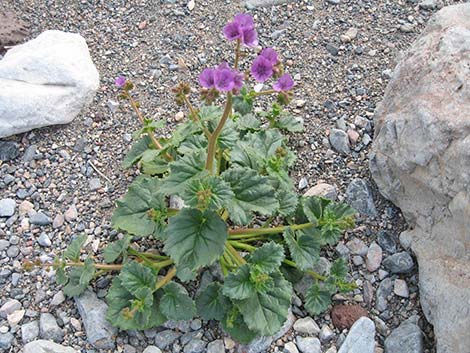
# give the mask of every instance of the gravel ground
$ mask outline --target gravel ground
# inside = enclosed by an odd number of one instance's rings
[[[120,197],[138,172],[121,170],[120,162],[131,144],[131,134],[136,128],[137,120],[126,106],[118,103],[113,82],[116,75],[123,74],[135,81],[145,114],[168,120],[170,128],[176,124],[175,115],[180,109],[174,104],[170,88],[181,79],[189,80],[197,90],[196,76],[203,68],[217,64],[223,58],[229,58],[230,46],[222,37],[221,28],[234,14],[244,9],[236,0],[196,0],[194,10],[188,10],[187,1],[172,0],[94,1],[3,0],[2,4],[31,24],[31,39],[48,28],[80,33],[87,40],[93,60],[101,75],[101,85],[92,105],[69,125],[46,128],[7,139],[17,143],[19,156],[0,164],[0,199],[14,199],[16,206],[13,216],[0,218],[0,306],[8,304],[22,317],[18,323],[0,315],[0,345],[5,342],[4,351],[17,352],[35,333],[35,320],[41,323],[40,337],[52,339],[83,352],[98,352],[106,350],[93,349],[86,337],[83,321],[73,300],[64,300],[51,274],[39,269],[24,273],[21,269],[23,259],[51,260],[65,248],[73,234],[84,232],[90,235],[90,246],[95,252],[118,234],[110,228],[110,218],[115,200]],[[419,324],[425,335],[425,352],[434,352],[432,328],[424,321],[419,305],[416,265],[408,274],[402,269],[396,270],[387,258],[406,251],[406,238],[397,236],[407,228],[400,212],[380,196],[371,181],[368,169],[368,151],[373,133],[373,114],[401,52],[415,39],[434,10],[419,9],[418,1],[351,0],[332,5],[336,1],[299,0],[289,4],[252,9],[258,28],[261,44],[279,49],[297,83],[292,109],[294,114],[305,119],[306,132],[292,137],[291,142],[298,152],[298,162],[292,174],[302,192],[322,181],[336,187],[338,199],[356,200],[364,180],[372,189],[372,194],[364,197],[375,203],[376,213],[369,203],[354,230],[348,233],[335,249],[327,249],[323,255],[328,261],[339,254],[349,259],[351,274],[359,287],[354,293],[335,298],[335,303],[355,303],[365,307],[376,325],[377,352],[381,352],[385,337],[407,318],[418,315]],[[170,331],[120,332],[116,340],[118,352],[141,352],[148,346],[162,341],[161,336],[184,335],[162,350],[166,352],[195,352],[203,350],[207,343],[225,336],[214,324],[195,321],[169,326]],[[347,333],[334,327],[329,313],[314,318],[321,330],[320,337],[323,352],[343,341]],[[317,336],[316,330],[306,332],[290,329],[284,336],[274,341],[270,350],[293,352],[291,341],[302,351],[301,336]],[[229,338],[207,346],[211,353],[237,349]],[[104,297],[109,279],[105,278],[97,283],[95,290],[99,298]],[[303,317],[306,311],[294,304],[293,312],[296,317]],[[352,151],[342,154],[335,151],[349,145]],[[357,37],[351,30],[349,39],[343,36],[352,27],[357,29]],[[183,61],[190,71],[180,70]],[[443,1],[449,5],[459,1]]]

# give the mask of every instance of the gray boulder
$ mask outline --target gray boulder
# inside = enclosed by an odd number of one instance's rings
[[[389,335],[386,339],[384,343],[385,353],[422,353],[424,349],[423,346],[423,335],[420,329],[417,325],[417,317],[415,316],[405,321]]]
[[[115,345],[115,337],[117,334],[117,329],[110,324],[106,319],[107,305],[104,301],[98,299],[95,293],[87,289],[81,296],[74,298],[84,325],[87,336],[88,342],[96,348],[105,350],[110,349],[114,349]]]
[[[345,340],[342,344],[338,352],[339,353],[374,353],[375,349],[375,325],[372,320],[366,317],[361,317],[354,323],[349,332]]]
[[[470,346],[470,307],[469,303],[470,293],[470,121],[470,3],[445,7],[435,14],[424,31],[407,52],[398,65],[386,90],[384,99],[377,108],[375,116],[375,137],[370,158],[370,168],[374,179],[383,195],[400,207],[413,230],[407,233],[411,240],[411,246],[417,257],[419,269],[421,304],[427,319],[434,325],[438,353],[467,353]]]
[[[78,34],[68,33],[55,30],[50,30],[41,34],[36,38],[24,44],[16,46],[8,51],[0,62],[0,138],[16,134],[49,125],[69,123],[75,118],[82,108],[91,102],[99,85],[99,75],[91,59],[85,39]]]

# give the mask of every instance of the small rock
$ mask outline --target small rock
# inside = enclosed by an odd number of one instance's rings
[[[19,215],[22,216],[27,215],[30,211],[34,209],[34,204],[33,204],[30,202],[25,200],[24,202],[23,200],[19,206]]]
[[[346,193],[346,197],[350,205],[355,209],[362,214],[374,217],[377,213],[372,195],[372,193],[368,184],[364,179],[356,178],[351,181],[347,188]]]
[[[183,353],[201,353],[204,351],[207,344],[208,343],[200,339],[192,339],[192,340],[187,343],[189,344],[186,344],[183,351],[185,352]]]
[[[70,318],[70,324],[74,329],[76,331],[81,331],[82,329],[82,327],[80,321],[75,318]]]
[[[11,258],[16,258],[19,254],[20,251],[18,246],[10,246],[7,250],[7,256]]]
[[[107,305],[104,301],[98,299],[95,293],[89,290],[88,290],[80,296],[74,298],[86,332],[88,342],[98,349],[114,349],[115,345],[115,336],[117,333],[117,328],[113,327],[106,319]]]
[[[158,347],[154,346],[149,346],[142,352],[145,353],[162,353],[162,352]]]
[[[355,39],[356,38],[358,33],[358,29],[353,27],[352,27],[348,29],[340,38],[343,43],[348,43]]]
[[[350,142],[352,145],[356,145],[357,142],[360,136],[358,132],[354,130],[350,129],[347,132],[348,137]]]
[[[300,333],[311,335],[317,335],[320,333],[320,329],[316,322],[315,322],[313,318],[309,317],[305,317],[305,318],[298,319],[294,324],[293,326],[294,330]]]
[[[187,7],[189,11],[192,11],[195,7],[195,1],[193,0],[191,0],[187,3]]]
[[[19,148],[18,144],[12,141],[0,141],[0,161],[7,162],[14,159],[18,157],[19,153]]]
[[[95,191],[101,188],[101,180],[98,178],[91,178],[89,181],[89,186],[91,191]]]
[[[338,152],[344,155],[348,155],[350,152],[350,148],[348,135],[344,131],[337,129],[331,129],[329,137],[329,141],[332,147]]]
[[[77,209],[75,205],[71,205],[67,210],[64,215],[65,220],[68,222],[74,221],[78,217],[78,213]]]
[[[364,256],[367,254],[368,250],[367,245],[361,239],[354,237],[354,238],[347,242],[346,245],[352,254],[357,255]]]
[[[296,99],[295,104],[297,108],[301,108],[305,106],[306,102],[305,100],[297,100]]]
[[[175,120],[176,122],[180,122],[183,121],[184,117],[184,112],[181,111],[175,114]]]
[[[351,328],[345,340],[341,346],[338,353],[374,353],[375,349],[375,325],[373,321],[366,317],[362,317],[356,321]]]
[[[336,56],[339,54],[339,50],[335,45],[331,43],[327,43],[325,47],[326,47],[326,49],[331,55]]]
[[[54,217],[53,223],[52,225],[54,229],[57,229],[63,226],[65,219],[63,214],[62,216],[61,212]]]
[[[43,232],[44,233],[41,233],[38,239],[38,242],[40,246],[45,247],[49,247],[53,244],[52,243],[50,239],[47,234]]]
[[[317,196],[329,199],[333,201],[337,199],[337,190],[335,186],[325,183],[319,183],[306,191],[304,195],[305,196]]]
[[[14,215],[16,206],[16,203],[14,199],[6,198],[8,199],[1,199],[0,202],[0,217],[10,217]]]
[[[397,328],[385,339],[384,345],[386,353],[423,353],[424,349],[423,344],[423,335],[420,329],[416,323],[417,319],[416,317],[412,317],[405,321]]]
[[[57,324],[56,320],[52,314],[48,313],[42,313],[40,317],[40,337],[47,340],[51,340],[55,342],[62,342],[64,337],[64,333]]]
[[[413,31],[414,27],[412,24],[406,23],[407,24],[403,24],[399,27],[400,31],[407,33],[409,33]]]
[[[333,5],[337,5],[341,3],[341,0],[326,0],[327,2]]]
[[[287,353],[299,353],[298,349],[295,343],[293,342],[289,342],[284,345],[284,352]]]
[[[414,263],[412,257],[406,252],[401,252],[390,256],[385,259],[383,263],[386,269],[395,274],[403,274],[408,273],[412,271],[414,267]]]
[[[207,353],[225,353],[225,350],[224,341],[220,339],[214,341],[209,343],[207,347]]]
[[[19,324],[23,318],[25,314],[25,310],[23,309],[19,310],[17,310],[7,316],[7,320],[9,324],[11,327],[15,326]]]
[[[299,181],[298,188],[301,190],[305,189],[308,185],[308,181],[306,177],[304,177]]]
[[[394,293],[398,296],[405,298],[408,298],[409,296],[409,290],[406,281],[401,279],[395,279],[394,286]]]
[[[57,306],[63,303],[65,300],[66,299],[64,295],[63,291],[58,291],[53,297],[50,303],[51,306]]]
[[[318,338],[310,337],[304,337],[298,336],[296,339],[298,349],[299,349],[301,353],[321,353],[321,344],[319,339]]]
[[[3,352],[4,349],[5,351],[10,348],[13,342],[14,338],[13,334],[9,333],[11,332],[8,332],[4,333],[0,333],[0,348]]]
[[[63,346],[53,342],[44,340],[38,340],[30,342],[23,347],[23,353],[79,353],[75,349],[68,347]]]
[[[426,10],[431,10],[437,8],[439,4],[438,1],[439,0],[424,0],[419,3],[419,7]]]
[[[181,335],[181,334],[176,332],[172,330],[166,330],[159,332],[155,337],[155,342],[156,346],[163,350],[164,350],[176,341]]]
[[[407,231],[403,231],[405,232],[400,233],[399,240],[401,246],[405,249],[410,249],[413,239],[411,235],[411,232]]]
[[[378,233],[377,240],[378,243],[382,249],[391,254],[395,253],[396,249],[396,245],[395,241],[390,233],[386,231],[383,230]]]
[[[17,300],[15,299],[11,299],[6,302],[0,307],[0,317],[6,319],[9,314],[13,313],[13,312],[22,308],[22,304]]]
[[[367,253],[366,260],[366,265],[367,269],[369,272],[373,272],[377,270],[379,268],[382,261],[382,251],[381,247],[374,242],[370,245],[370,246]]]
[[[388,296],[390,296],[393,290],[393,284],[391,279],[389,278],[385,278],[379,285],[379,286],[376,292],[376,309],[380,312],[384,312],[387,308],[388,300]]]
[[[52,222],[51,218],[47,216],[47,215],[40,211],[35,213],[30,217],[30,223],[36,225],[43,226],[51,224]]]
[[[331,312],[331,316],[332,320],[334,326],[340,330],[348,329],[351,328],[354,323],[361,317],[367,317],[368,315],[367,311],[359,305],[346,305],[340,304],[334,306]]]
[[[34,320],[21,326],[21,333],[23,344],[29,343],[30,342],[36,339],[39,335],[39,322],[36,320]]]
[[[319,335],[321,342],[327,342],[331,340],[334,336],[334,333],[329,326],[325,324],[322,327]]]

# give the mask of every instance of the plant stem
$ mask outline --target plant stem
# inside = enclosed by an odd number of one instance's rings
[[[246,263],[246,261],[238,252],[232,245],[230,242],[226,242],[225,246],[226,248],[236,261],[238,265],[242,265]]]
[[[155,267],[155,263],[147,258],[146,256],[129,246],[128,251],[130,254],[135,256],[140,259],[146,264],[149,266],[154,268]]]
[[[164,286],[171,281],[171,280],[176,274],[176,268],[174,267],[172,268],[171,268],[163,278],[156,283],[155,290],[156,291]]]
[[[189,110],[193,121],[194,121],[200,124],[203,131],[207,138],[208,139],[210,138],[211,134],[210,132],[204,124],[199,118],[197,112],[194,108],[186,95],[183,95],[185,104],[186,104]]]
[[[239,248],[251,252],[257,249],[256,248],[256,247],[243,243],[235,241],[229,241],[231,245],[237,248]]]
[[[265,95],[269,95],[275,93],[280,93],[272,89],[270,90],[263,91],[257,92],[253,92],[252,95],[256,97],[259,96]]]
[[[219,260],[221,267],[223,275],[226,276],[228,275],[228,273],[226,261],[224,258],[225,257],[220,257]]]
[[[303,271],[309,274],[316,279],[322,281],[324,281],[328,278],[325,276],[323,276],[311,270],[306,270],[308,271]],[[297,268],[298,268],[297,264],[294,262],[290,260],[284,259],[283,262],[284,263],[292,267]]]
[[[208,151],[206,163],[206,171],[207,169],[211,175],[213,172],[213,166],[216,147],[217,140],[227,120],[231,113],[232,109],[232,93],[228,92],[227,95],[227,100],[224,111],[222,117],[213,133],[212,133],[208,143]]]
[[[94,267],[99,270],[108,271],[119,271],[122,269],[122,265],[112,264],[94,264]],[[85,265],[85,263],[80,261],[75,261],[77,262],[68,261],[70,262],[65,262],[65,266],[80,267],[86,266]],[[45,263],[39,264],[35,263],[31,263],[30,262],[31,266],[46,267],[52,267],[57,266],[57,263]]]
[[[236,47],[235,52],[235,56],[234,67],[237,71],[238,68],[240,56],[240,46],[241,42],[240,39],[237,39]]]
[[[230,236],[237,236],[238,239],[244,238],[248,238],[254,235],[276,234],[283,233],[285,229],[290,228],[293,230],[299,230],[308,228],[314,225],[311,223],[305,223],[303,224],[283,226],[268,228],[241,228],[233,229],[228,231],[229,235],[229,239],[233,238]]]

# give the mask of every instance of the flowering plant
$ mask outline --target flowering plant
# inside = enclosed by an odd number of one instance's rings
[[[240,63],[244,48],[258,45],[256,29],[252,17],[241,13],[223,28],[228,41],[235,41],[235,58],[232,66],[225,62],[203,71],[198,78],[205,104],[196,109],[190,102],[190,86],[183,83],[174,88],[177,102],[188,106],[189,120],[179,125],[170,138],[156,137],[156,132],[164,123],[143,117],[133,94],[133,84],[121,76],[115,82],[122,89],[121,97],[129,102],[144,126],[137,133],[139,139],[122,162],[124,167],[139,166],[143,173],[130,185],[127,193],[118,203],[112,219],[113,226],[124,233],[123,237],[106,246],[103,253],[104,264],[80,255],[86,236],[76,237],[60,259],[55,264],[58,282],[64,285],[64,292],[69,296],[79,295],[97,275],[107,271],[121,271],[113,280],[107,296],[109,307],[107,318],[112,324],[124,329],[146,329],[160,325],[167,320],[188,320],[198,315],[207,320],[219,320],[224,329],[240,342],[248,342],[258,336],[272,335],[279,330],[286,318],[293,294],[292,283],[300,279],[304,273],[313,277],[313,285],[303,294],[305,309],[313,316],[329,308],[332,295],[339,291],[349,291],[355,286],[345,281],[347,270],[345,262],[341,259],[334,262],[328,274],[313,272],[322,246],[336,243],[344,230],[352,226],[355,211],[348,206],[322,198],[297,196],[288,172],[295,162],[295,155],[287,145],[288,139],[282,132],[302,132],[303,123],[282,109],[290,101],[294,84],[290,75],[285,72],[278,53],[272,48],[264,48],[251,64],[251,75],[258,83],[273,79],[272,89],[256,92],[247,88],[250,73],[241,72]],[[194,300],[181,283],[195,280],[203,269],[209,266],[220,266],[221,280],[200,289]],[[269,111],[256,115],[253,111],[254,98],[266,95],[278,96]],[[136,243],[148,236],[155,247],[142,251]],[[176,197],[185,205],[177,208],[173,205]]]

